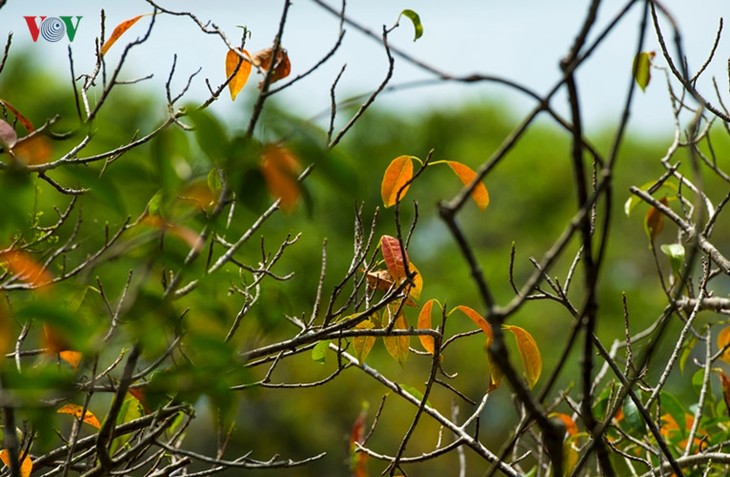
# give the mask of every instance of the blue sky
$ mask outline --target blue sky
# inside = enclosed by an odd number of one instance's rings
[[[392,25],[405,7],[419,12],[426,33],[414,43],[412,26],[406,21],[390,37],[391,44],[424,62],[455,75],[478,73],[502,76],[544,93],[561,77],[557,62],[565,55],[586,12],[588,0],[541,1],[535,0],[460,0],[452,1],[348,0],[348,15],[377,32],[384,24]],[[72,47],[78,73],[89,71],[93,64],[93,41],[99,33],[100,9],[106,9],[107,33],[119,22],[153,9],[145,0],[88,0],[10,0],[0,11],[0,34],[14,33],[14,48],[29,50],[39,61],[68,78],[67,39],[52,43],[41,38],[34,44],[23,16],[82,16]],[[175,53],[179,56],[175,84],[182,87],[188,76],[201,67],[191,90],[191,97],[201,97],[206,93],[205,78],[215,85],[224,79],[225,47],[215,38],[200,33],[186,17],[162,17],[148,42],[131,52],[123,78],[130,79],[153,74],[153,79],[131,88],[145,88],[161,94]],[[329,107],[330,86],[342,66],[347,65],[337,90],[338,99],[370,91],[380,83],[388,66],[381,45],[349,27],[344,43],[330,63],[299,84],[283,92],[280,99],[306,117],[315,115]],[[640,10],[637,6],[579,73],[578,78],[586,119],[593,129],[617,122],[628,81],[637,35]],[[159,3],[166,8],[192,11],[201,19],[215,22],[232,40],[240,37],[239,25],[246,25],[252,33],[247,45],[250,52],[270,46],[278,25],[283,2],[253,0],[192,2],[167,0]],[[477,100],[494,100],[511,106],[518,115],[534,104],[521,94],[499,85],[483,83],[430,86],[405,90],[382,97],[379,105],[411,114],[433,107],[450,107]],[[330,49],[338,35],[338,20],[309,0],[294,1],[283,42],[291,59],[293,76],[309,68]],[[668,0],[663,3],[673,12],[681,27],[691,70],[700,66],[711,49],[719,18],[730,10],[724,0]],[[655,135],[671,135],[673,125],[664,74],[657,70],[647,91],[637,96],[631,123],[637,130]],[[730,54],[729,42],[723,37],[716,58],[699,86],[712,97],[711,78],[715,74],[722,91],[728,91],[727,59]],[[392,85],[434,77],[397,58]],[[124,43],[143,34],[150,20],[148,16],[136,24],[107,55],[110,66],[117,62]],[[625,1],[603,0],[595,33],[608,23]],[[244,105],[240,99],[234,104],[227,95],[213,108],[234,118]],[[659,50],[654,34],[647,38],[645,50]],[[564,96],[555,97],[554,104],[557,110],[566,111]],[[253,77],[242,94],[253,93],[258,80]],[[663,66],[665,61],[657,56],[656,66]],[[328,0],[329,4],[339,8],[339,2]]]

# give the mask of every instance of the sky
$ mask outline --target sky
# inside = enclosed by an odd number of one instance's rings
[[[567,53],[587,11],[589,0],[453,0],[347,0],[347,15],[372,31],[380,33],[384,25],[393,26],[403,8],[418,12],[424,28],[423,36],[415,42],[413,26],[404,18],[390,36],[390,44],[423,62],[455,76],[477,73],[511,79],[544,95],[560,78],[559,60]],[[72,49],[76,74],[90,72],[94,62],[94,39],[99,36],[101,8],[106,12],[107,36],[116,24],[137,15],[153,12],[152,6],[144,0],[9,0],[0,11],[0,39],[13,32],[13,51],[25,50],[42,65],[69,79],[68,46]],[[218,38],[202,33],[187,17],[160,17],[148,41],[130,52],[122,77],[131,80],[153,74],[153,78],[133,86],[162,96],[175,53],[178,61],[172,85],[180,89],[197,69],[202,70],[193,80],[188,98],[195,100],[207,95],[206,78],[214,86],[225,80],[224,61],[226,48]],[[339,100],[373,91],[383,79],[388,67],[382,44],[348,26],[343,43],[331,61],[304,80],[282,92],[278,99],[304,117],[314,117],[329,109],[331,86],[341,69],[346,66],[335,92]],[[641,10],[638,4],[578,73],[578,87],[582,97],[583,112],[589,128],[597,129],[617,123],[629,84]],[[180,11],[188,10],[202,20],[214,22],[234,43],[240,42],[242,24],[252,33],[245,46],[252,52],[271,46],[282,10],[283,1],[231,0],[159,0],[162,7]],[[400,89],[380,97],[379,106],[412,115],[433,107],[450,108],[477,101],[496,101],[508,107],[518,117],[535,105],[528,97],[504,86],[483,82],[471,84],[438,84]],[[292,77],[309,69],[332,48],[338,36],[339,20],[311,0],[293,1],[283,40],[292,64]],[[664,4],[678,21],[691,70],[697,70],[711,50],[720,18],[730,10],[727,0],[665,0]],[[672,135],[673,121],[663,70],[653,69],[653,80],[645,92],[637,94],[630,122],[635,131],[654,135]],[[34,43],[25,16],[81,17],[72,42],[67,36],[54,43],[39,36]],[[698,85],[716,103],[711,80],[715,75],[721,91],[728,92],[727,60],[730,55],[729,39],[722,37],[715,58]],[[397,57],[391,85],[401,85],[435,78],[430,74]],[[136,23],[106,55],[109,68],[117,64],[125,44],[144,34],[151,19],[148,15]],[[603,0],[591,39],[599,33],[625,4],[626,0]],[[212,108],[229,117],[240,117],[246,102],[225,96]],[[568,114],[565,96],[557,95],[551,104],[561,113]],[[660,51],[655,34],[647,36],[645,51]],[[241,95],[254,94],[258,80],[254,74]],[[659,68],[666,64],[659,53],[653,63]],[[339,9],[340,0],[324,0]]]

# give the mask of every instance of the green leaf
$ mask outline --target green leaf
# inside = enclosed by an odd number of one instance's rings
[[[651,69],[651,61],[656,54],[653,52],[641,52],[634,59],[633,71],[634,79],[643,92],[650,82],[651,76],[650,67]]]
[[[423,34],[424,29],[419,16],[415,11],[408,9],[404,9],[399,16],[399,21],[402,16],[404,16],[410,19],[414,26],[415,31],[414,42],[420,38]]]
[[[407,392],[420,401],[423,401],[424,396],[423,392],[412,386],[403,384],[400,384],[400,387]],[[426,399],[426,404],[431,407],[431,404],[428,399],[427,401]]]
[[[637,196],[632,194],[629,198],[624,205],[624,211],[627,217],[631,215],[631,212],[635,209],[638,204],[643,202],[642,199]],[[673,183],[667,182],[663,182],[658,190],[667,189],[674,194],[670,194],[675,196],[678,191],[677,186]],[[647,192],[653,187],[655,186],[656,182],[655,181],[651,181],[646,183],[639,187],[640,190]]]
[[[674,420],[677,423],[679,435],[683,438],[688,433],[685,424],[685,410],[677,399],[672,395],[663,391],[660,395],[662,414],[669,414]]]
[[[312,360],[318,363],[323,364],[325,363],[326,356],[329,345],[329,340],[318,342],[312,350],[311,354]]]
[[[205,111],[193,110],[189,116],[195,127],[195,137],[201,149],[214,163],[218,164],[226,158],[228,139],[225,129],[219,120],[209,112]]]
[[[663,253],[668,256],[672,270],[675,275],[679,275],[680,269],[684,262],[685,252],[683,245],[675,242],[674,244],[662,244],[660,248]]]
[[[623,405],[624,422],[628,427],[627,431],[628,431],[630,435],[642,435],[645,431],[645,426],[640,413],[635,403],[629,398],[627,398]]]

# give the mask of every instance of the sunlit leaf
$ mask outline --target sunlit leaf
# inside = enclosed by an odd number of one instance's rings
[[[291,73],[291,64],[286,50],[282,48],[278,49],[276,61],[274,62],[273,69],[270,80],[270,84],[286,77]],[[273,55],[273,46],[256,52],[253,56],[252,63],[266,73],[270,69]],[[259,89],[263,88],[263,79],[259,84]]]
[[[534,387],[540,377],[542,369],[542,360],[540,351],[532,335],[521,327],[509,325],[504,325],[503,328],[512,332],[516,339],[518,349],[524,366],[525,374],[530,388]]]
[[[492,391],[498,388],[503,374],[501,370],[493,361],[489,352],[489,348],[493,339],[493,331],[491,326],[486,319],[473,309],[467,306],[459,305],[455,309],[460,311],[473,321],[484,333],[486,335],[485,350],[487,353],[487,360],[489,365],[490,371],[488,391]]]
[[[414,41],[418,40],[423,34],[424,29],[419,16],[415,11],[408,9],[404,9],[401,13],[399,17],[404,16],[410,19],[413,24],[415,30]]]
[[[386,266],[391,276],[396,282],[400,282],[406,278],[405,263],[406,258],[402,252],[400,243],[397,238],[387,235],[383,235],[381,238],[381,249]]]
[[[30,120],[29,120],[17,110],[14,106],[4,99],[0,98],[0,103],[5,107],[11,111],[17,119],[23,126],[29,134],[35,130]]]
[[[6,151],[12,149],[16,143],[18,138],[16,133],[13,127],[5,121],[0,119],[0,143]]]
[[[35,259],[25,252],[20,250],[10,250],[0,254],[0,262],[14,275],[21,280],[36,288],[52,283],[53,277],[44,266],[38,263]]]
[[[410,336],[406,335],[401,335],[397,336],[388,336],[382,337],[387,351],[399,364],[403,365],[408,357],[409,352]],[[403,313],[401,313],[396,317],[393,330],[404,330],[408,328],[407,322]]]
[[[235,73],[228,85],[232,100],[234,100],[246,83],[249,77],[252,67],[251,63],[241,58],[235,50],[228,50],[225,63],[226,71],[226,77],[230,77]],[[245,50],[240,50],[243,55],[250,59],[250,54]]]
[[[664,214],[654,207],[651,207],[645,216],[644,225],[646,234],[652,242],[664,228]],[[659,201],[664,205],[669,205],[666,196]]]
[[[728,363],[730,363],[730,326],[725,326],[720,332],[717,337],[717,344],[718,350],[724,350],[719,358]]]
[[[358,451],[357,444],[363,444],[365,437],[365,428],[368,406],[364,403],[361,411],[353,425],[349,442],[351,461],[351,465],[354,477],[368,477],[368,471],[367,466],[368,456],[366,453]]]
[[[85,414],[83,414],[83,407],[75,404],[67,404],[55,411],[60,414],[69,414],[75,416],[78,420],[83,415],[82,421],[100,430],[101,425],[98,419],[92,412],[87,409]]]
[[[298,160],[294,154],[285,147],[270,144],[265,146],[262,154],[261,171],[265,179],[268,188],[271,194],[281,200],[281,205],[284,210],[288,212],[292,212],[299,200],[301,193],[299,184],[297,180],[297,176],[301,168]]]
[[[630,216],[631,212],[643,201],[638,195],[631,194],[624,205],[624,211],[627,217]],[[671,194],[675,194],[679,191],[677,187],[673,182],[664,181],[661,185],[658,190],[666,189]],[[650,181],[643,184],[638,188],[646,193],[656,185],[656,181]]]
[[[423,289],[423,280],[422,276],[420,272],[413,263],[409,261],[409,273],[413,274],[413,284],[409,290],[409,296],[414,300],[419,300]]]
[[[683,245],[679,243],[675,243],[673,244],[662,244],[660,248],[661,250],[669,259],[672,270],[675,275],[679,275],[681,267],[684,262],[685,252]]]
[[[655,55],[655,52],[641,52],[634,58],[633,71],[634,78],[638,86],[644,91],[651,79],[651,62]]]
[[[358,336],[353,339],[353,346],[356,357],[360,363],[364,363],[364,362],[371,350],[376,340],[374,336]],[[366,320],[359,323],[355,326],[355,330],[369,330],[375,328],[374,323],[370,320]]]
[[[115,42],[130,28],[141,18],[146,15],[140,15],[124,21],[117,25],[107,40],[106,40],[101,49],[101,55],[104,55]]]
[[[128,393],[134,397],[140,404],[145,412],[147,413],[151,412],[151,408],[147,405],[145,395],[145,388],[142,386],[133,386],[128,389]]]
[[[22,462],[20,464],[20,477],[30,477],[33,468],[33,464],[29,455],[25,455]],[[10,467],[10,457],[7,449],[2,449],[0,452],[0,460],[6,465],[4,466]]]
[[[325,363],[326,356],[329,345],[329,339],[320,341],[312,348],[311,355],[312,360],[318,363],[323,364]]]
[[[432,329],[432,323],[431,316],[433,305],[436,300],[434,299],[430,299],[424,304],[419,313],[417,323],[417,329]],[[431,354],[434,354],[435,350],[435,344],[433,336],[423,335],[419,335],[418,337],[421,344],[425,350]]]
[[[566,432],[568,436],[574,436],[579,433],[577,425],[570,415],[563,413],[558,412],[554,412],[549,415],[550,418],[554,418],[560,420],[565,427]]]
[[[78,370],[80,364],[83,358],[83,354],[81,352],[69,350],[59,351],[59,358],[67,363],[72,367],[77,370]]]
[[[392,160],[385,171],[381,185],[381,196],[385,207],[391,207],[404,197],[410,186],[409,182],[413,176],[413,171],[412,156],[402,155]]]
[[[459,162],[453,161],[446,161],[449,166],[459,178],[464,186],[470,185],[475,179],[477,175],[471,168]],[[477,205],[481,210],[485,210],[489,204],[490,198],[486,187],[482,182],[478,182],[471,192],[472,198]]]

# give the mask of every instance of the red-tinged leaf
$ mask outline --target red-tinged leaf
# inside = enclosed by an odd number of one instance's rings
[[[722,354],[719,358],[728,363],[730,363],[730,326],[727,326],[721,330],[717,337],[717,344],[718,350],[723,350]]]
[[[150,413],[151,409],[147,404],[144,391],[146,389],[142,386],[133,386],[128,389],[128,393],[136,399],[142,407],[145,413]]]
[[[518,326],[504,325],[503,328],[512,332],[516,339],[517,345],[523,364],[526,378],[531,389],[537,383],[542,371],[542,361],[541,354],[536,342],[530,333]]]
[[[566,432],[568,436],[573,436],[577,435],[579,431],[577,425],[570,415],[563,413],[558,412],[554,412],[549,415],[549,417],[557,419],[561,421],[565,427]]]
[[[351,464],[354,476],[355,477],[367,477],[368,473],[367,464],[368,456],[366,453],[358,451],[357,444],[363,445],[365,437],[365,428],[368,406],[364,404],[361,411],[353,425],[351,432],[350,443]]]
[[[11,250],[0,254],[0,262],[15,276],[35,288],[39,288],[52,282],[53,277],[42,265],[38,263],[27,253],[19,250]]]
[[[12,126],[3,120],[0,120],[0,143],[6,151],[12,149],[15,145],[18,139],[17,134]]]
[[[59,358],[67,363],[77,371],[80,363],[83,358],[83,353],[76,351],[67,350],[59,352]]]
[[[261,170],[269,190],[272,195],[280,199],[282,208],[287,212],[291,212],[296,206],[301,194],[297,176],[301,168],[298,159],[285,147],[270,144],[265,147],[262,155]]]
[[[101,49],[101,55],[105,55],[111,46],[130,28],[141,18],[146,15],[140,15],[124,21],[117,25],[108,39],[106,40]]]
[[[20,464],[20,473],[19,471],[21,477],[28,477],[31,475],[33,464],[29,455],[25,455],[22,462]],[[10,467],[10,457],[7,449],[0,450],[0,460],[6,465],[4,466]]]
[[[81,417],[83,412],[83,407],[75,404],[66,404],[57,410],[57,413],[62,414],[69,414],[74,416],[78,419],[82,419],[82,421],[100,430],[101,424],[97,418],[92,412],[87,409],[82,418]]]
[[[405,362],[409,354],[410,336],[406,335],[401,335],[397,336],[385,336],[383,339],[386,349],[391,356],[402,366]],[[408,328],[407,322],[403,313],[401,313],[396,317],[393,330],[404,330]]]
[[[226,77],[230,77],[234,75],[228,85],[232,100],[235,100],[236,97],[248,80],[252,67],[251,63],[241,58],[235,50],[228,50],[225,63],[226,71]],[[250,54],[245,50],[240,50],[244,56],[250,59]]]
[[[720,377],[723,393],[723,398],[729,417],[730,415],[730,378],[721,370],[717,370]]]
[[[385,171],[381,185],[381,195],[385,208],[390,207],[394,205],[404,197],[410,186],[409,182],[413,176],[413,171],[412,156],[402,155],[392,160]]]
[[[280,48],[277,53],[276,61],[274,62],[273,69],[270,80],[270,84],[286,77],[291,73],[291,64],[286,49]],[[255,53],[252,59],[252,63],[266,73],[271,66],[273,54],[273,47],[261,50]],[[258,85],[259,89],[263,89],[263,80]]]
[[[375,336],[358,336],[353,339],[353,346],[356,357],[360,363],[364,363],[375,342]],[[355,327],[356,330],[369,330],[375,328],[374,323],[370,320],[366,320],[359,323]]]
[[[436,300],[434,299],[429,299],[421,309],[418,316],[417,327],[419,329],[432,329],[432,325],[431,316],[433,305]],[[433,336],[423,335],[419,335],[418,337],[421,344],[427,352],[433,355],[435,352],[435,344]]]
[[[459,162],[453,161],[446,161],[450,167],[458,177],[464,186],[468,186],[476,179],[477,175],[471,168]],[[486,187],[482,182],[478,182],[471,192],[471,196],[474,201],[481,210],[485,210],[490,201],[489,195]]]
[[[381,238],[381,249],[386,266],[391,276],[395,282],[399,283],[406,278],[406,273],[404,264],[407,259],[402,252],[400,244],[397,238],[387,235],[383,235]]]
[[[1,98],[0,99],[0,103],[5,107],[11,111],[20,123],[21,123],[28,133],[32,133],[35,130],[30,120],[29,120],[23,115],[12,105],[7,101]]]
[[[27,138],[21,138],[13,148],[14,157],[26,164],[32,165],[43,164],[49,161],[52,153],[51,143],[48,137],[41,135],[37,135]]]
[[[664,214],[654,207],[651,207],[645,217],[644,225],[646,234],[653,243],[654,240],[664,228]],[[664,205],[669,205],[666,196],[659,201]]]

